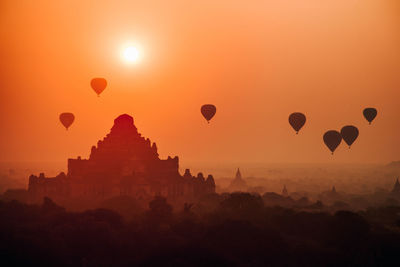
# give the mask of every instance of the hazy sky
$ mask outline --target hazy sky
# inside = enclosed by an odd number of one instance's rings
[[[108,133],[114,118],[123,113],[132,115],[140,132],[157,143],[162,157],[179,155],[183,165],[195,162],[356,162],[386,162],[400,159],[400,0],[323,0],[201,1],[4,1],[0,3],[0,125],[0,161],[62,161],[80,155],[87,158],[91,146]],[[338,130],[347,123],[359,127],[360,135],[350,151],[343,143],[332,157],[322,141],[323,132],[332,129]],[[122,48],[128,43],[139,44],[143,57],[139,64],[129,65],[121,59]],[[288,115],[295,111],[305,112],[308,121],[298,136],[288,123]],[[99,99],[89,86],[92,77],[105,77],[108,81],[108,86]],[[211,102],[217,106],[217,113],[209,126],[200,114],[200,105]],[[68,132],[59,124],[58,117],[60,112],[73,112],[77,119]],[[362,116],[362,109],[369,106],[377,107],[379,114],[370,127]]]

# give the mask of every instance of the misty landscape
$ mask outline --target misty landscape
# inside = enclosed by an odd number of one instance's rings
[[[122,195],[105,199],[101,198],[82,201],[56,203],[48,198],[32,203],[32,197],[26,187],[28,173],[41,171],[37,168],[23,169],[16,164],[13,169],[2,169],[2,193],[0,199],[2,259],[15,265],[78,266],[159,266],[341,266],[345,265],[360,266],[386,266],[398,262],[398,252],[400,241],[400,186],[393,177],[399,177],[400,162],[394,162],[384,165],[297,165],[251,166],[237,170],[227,166],[211,170],[221,176],[215,178],[216,192],[193,198],[188,202],[156,196],[148,200]]]

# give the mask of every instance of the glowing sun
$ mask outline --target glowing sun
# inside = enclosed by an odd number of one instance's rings
[[[138,48],[134,46],[129,46],[125,48],[123,53],[123,57],[125,61],[131,63],[135,63],[139,61],[140,59],[140,52]]]

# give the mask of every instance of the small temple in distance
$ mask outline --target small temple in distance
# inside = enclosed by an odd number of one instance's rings
[[[205,178],[201,172],[195,178],[187,168],[183,176],[179,172],[179,161],[178,157],[163,159],[159,158],[156,143],[151,143],[150,139],[142,137],[134,124],[133,117],[123,114],[116,118],[109,134],[102,140],[98,141],[97,146],[93,146],[88,160],[80,157],[73,159],[68,159],[68,173],[61,173],[55,177],[47,179],[42,172],[39,176],[30,175],[28,191],[32,202],[41,201],[45,196],[56,200],[71,199],[75,198],[84,199],[98,200],[121,196],[128,196],[143,200],[150,199],[157,195],[163,196],[172,199],[192,200],[204,194],[215,193],[215,183],[212,174]]]
[[[287,197],[289,196],[288,190],[287,189],[285,184],[282,190],[282,195],[281,193],[282,196]]]
[[[229,190],[232,192],[243,192],[247,191],[247,184],[245,180],[243,179],[239,168],[238,168],[234,179],[232,181],[229,186]]]
[[[399,179],[397,178],[392,190],[391,193],[394,196],[400,196],[400,186]]]

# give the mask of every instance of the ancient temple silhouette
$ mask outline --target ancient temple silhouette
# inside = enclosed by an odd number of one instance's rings
[[[247,191],[247,184],[242,178],[242,176],[239,168],[238,168],[236,173],[235,178],[234,178],[229,186],[229,190],[232,191]]]
[[[397,178],[394,186],[391,192],[392,194],[393,195],[400,196],[400,186],[399,179]]]
[[[333,186],[331,192],[332,194],[336,194],[337,192],[335,186]]]
[[[127,195],[142,199],[150,198],[157,194],[170,198],[192,198],[205,194],[215,192],[215,183],[211,174],[205,179],[201,172],[194,178],[187,169],[182,177],[179,173],[179,161],[178,157],[163,159],[159,158],[156,143],[152,143],[149,139],[141,136],[137,129],[131,116],[124,114],[116,118],[109,134],[102,140],[98,141],[97,146],[92,146],[89,159],[68,159],[68,174],[62,173],[52,178],[46,178],[43,173],[38,176],[31,175],[29,179],[29,192],[32,200],[39,200],[46,196],[54,198],[81,198],[102,199],[122,195]]]
[[[282,196],[286,197],[289,196],[288,191],[286,187],[286,186],[285,184],[282,190]]]

